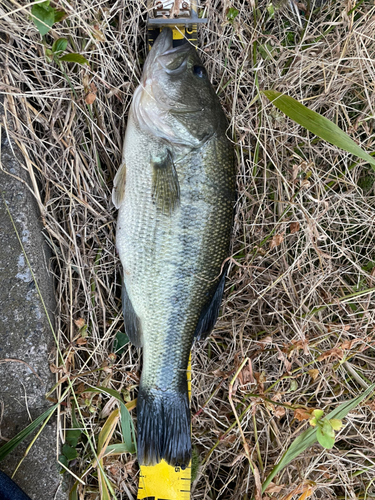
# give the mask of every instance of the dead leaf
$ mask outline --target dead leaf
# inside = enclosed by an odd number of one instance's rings
[[[321,355],[317,358],[318,361],[322,361],[325,359],[329,358],[338,359],[342,359],[344,356],[343,350],[340,348],[336,347],[332,349],[327,351]]]
[[[265,372],[260,372],[262,373],[256,372],[254,372],[254,376],[258,384],[258,389],[260,393],[263,393],[264,391],[264,384],[266,381],[266,376]]]
[[[85,96],[85,100],[86,104],[90,105],[94,102],[96,98],[96,94],[95,94],[91,92]]]
[[[291,373],[292,363],[288,360],[286,355],[282,352],[278,346],[276,346],[279,353],[278,358],[280,360],[284,362],[285,368],[287,372],[288,373],[290,374]]]
[[[312,482],[310,481],[305,481],[297,487],[289,494],[283,497],[282,500],[292,500],[293,497],[297,494],[298,494],[302,493],[301,497],[297,500],[305,500],[314,492],[315,488],[316,487],[311,484]]]
[[[271,482],[267,488],[266,487],[265,493],[271,494],[274,493],[279,493],[283,488],[284,490],[285,486],[284,484],[280,485],[276,485],[275,483]]]
[[[96,97],[97,89],[96,85],[92,82],[91,81],[90,87],[90,91],[85,97],[85,102],[89,105],[90,105],[95,101]]]
[[[285,415],[286,411],[284,407],[280,406],[277,406],[275,409],[274,414],[277,418],[281,418]]]
[[[308,347],[308,339],[306,336],[305,338],[297,340],[291,340],[292,346],[288,346],[287,349],[283,349],[284,352],[288,352],[288,357],[290,357],[293,352],[293,351],[297,351],[298,354],[299,350],[303,350],[303,351],[306,356],[309,352]]]
[[[88,89],[89,81],[89,75],[87,74],[85,74],[82,79],[82,81],[85,91],[89,90]]]
[[[307,11],[307,7],[305,3],[300,2],[296,2],[296,5],[299,10],[302,11],[303,15],[305,15]]]
[[[294,418],[299,421],[309,420],[311,417],[311,412],[302,408],[299,408],[294,411]]]
[[[308,372],[313,381],[315,381],[319,374],[319,370],[317,369],[312,369],[308,370]]]
[[[296,183],[298,178],[300,175],[301,171],[303,172],[307,167],[308,166],[307,162],[302,162],[300,165],[294,164],[292,170],[292,179],[294,183]]]
[[[281,233],[273,236],[272,240],[271,240],[269,248],[270,250],[278,246],[283,242],[285,233]]]
[[[80,319],[74,320],[75,325],[80,329],[84,327],[85,325],[85,320],[82,318],[78,318]]]
[[[272,397],[272,401],[276,402],[281,401],[282,397],[282,394],[279,392],[277,393]]]
[[[110,353],[108,356],[109,363],[112,364],[116,362],[117,356],[115,353]]]
[[[298,500],[305,500],[311,496],[315,490],[315,488],[310,486],[301,496]]]
[[[262,347],[263,350],[267,344],[272,344],[273,340],[274,339],[270,336],[267,336],[265,337],[259,341]]]
[[[299,231],[300,229],[300,224],[297,222],[294,222],[290,223],[290,233],[293,234]]]
[[[81,337],[77,339],[76,342],[77,345],[85,345],[87,343],[87,339]]]
[[[85,391],[86,387],[84,383],[82,382],[80,383],[79,383],[77,387],[75,389],[75,393],[77,394],[81,394]]]
[[[253,384],[255,383],[255,379],[254,379],[252,367],[250,358],[247,365],[249,366],[245,366],[241,371],[238,376],[238,378],[240,385]]]
[[[341,349],[345,350],[349,350],[358,343],[362,343],[364,341],[361,339],[351,339],[353,340],[344,341],[340,346]]]
[[[105,36],[101,30],[98,24],[97,24],[95,25],[94,26],[93,33],[92,33],[94,37],[97,41],[104,42],[105,40]]]
[[[254,462],[253,464],[253,475],[255,482],[255,500],[262,500],[262,485],[259,471]]]

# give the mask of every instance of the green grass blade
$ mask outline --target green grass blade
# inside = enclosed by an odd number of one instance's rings
[[[125,445],[130,453],[136,453],[136,446],[135,431],[132,419],[130,414],[124,403],[120,403],[120,418],[122,433]]]
[[[115,455],[121,455],[121,454],[129,452],[129,450],[125,443],[115,443],[117,444],[108,445],[103,456],[103,457]]]
[[[282,457],[279,463],[274,467],[262,486],[262,492],[263,494],[267,487],[275,476],[280,471],[294,459],[317,441],[316,428],[311,427],[297,437]],[[375,390],[375,384],[371,384],[365,391],[355,398],[340,405],[334,410],[327,415],[326,419],[342,419],[353,409],[357,406]]]
[[[78,490],[79,481],[76,481],[71,489],[69,493],[69,500],[78,500],[78,493],[77,488]]]
[[[273,90],[265,90],[261,92],[281,111],[294,121],[319,137],[336,146],[362,159],[371,164],[375,171],[375,158],[367,153],[350,138],[345,132],[332,122],[326,118],[305,106],[293,98],[289,96]]]
[[[122,433],[125,445],[130,453],[136,453],[136,446],[135,431],[133,422],[129,411],[125,405],[121,396],[116,390],[108,388],[102,387],[87,388],[84,392],[96,392],[105,393],[115,398],[119,401],[120,405],[120,418]]]
[[[56,405],[52,406],[41,415],[38,417],[18,434],[0,448],[0,462],[10,453],[26,438],[41,424],[53,413],[58,406],[58,404],[54,404]]]

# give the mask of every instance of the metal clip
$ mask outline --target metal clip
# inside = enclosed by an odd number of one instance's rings
[[[169,26],[173,31],[173,46],[181,45],[186,40],[195,45],[197,44],[197,25],[209,22],[207,18],[199,18],[198,13],[198,8],[196,0],[184,1],[186,0],[149,0],[147,5],[150,13],[153,17],[149,15],[147,19],[148,33],[148,43],[150,48],[163,27]]]

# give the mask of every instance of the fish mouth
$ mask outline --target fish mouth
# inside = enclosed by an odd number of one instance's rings
[[[153,72],[156,68],[161,66],[165,71],[169,72],[169,62],[174,60],[180,56],[182,64],[186,63],[186,58],[183,56],[188,53],[192,48],[189,42],[187,42],[177,47],[173,47],[173,34],[171,28],[165,27],[155,41],[147,57],[143,72],[144,77],[143,80],[144,82],[151,77]],[[176,55],[176,58],[172,57]]]
[[[140,128],[152,135],[163,139],[172,143],[195,147],[196,143],[179,136],[178,130],[174,130],[173,123],[181,122],[181,118],[185,113],[193,114],[203,111],[200,107],[194,106],[190,103],[186,104],[181,102],[165,88],[166,74],[178,75],[184,71],[187,65],[189,53],[196,49],[188,42],[173,48],[173,37],[171,28],[164,28],[155,41],[147,57],[143,70],[142,80],[134,94],[131,108],[132,113]]]

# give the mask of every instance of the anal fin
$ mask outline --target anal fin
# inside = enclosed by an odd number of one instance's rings
[[[142,347],[142,333],[140,321],[134,310],[133,306],[130,300],[126,287],[125,283],[123,280],[122,291],[122,304],[124,320],[125,332],[129,338],[130,342],[137,347]]]
[[[209,336],[213,329],[217,320],[222,300],[224,290],[226,274],[227,274],[228,265],[226,265],[223,271],[212,298],[210,303],[206,306],[202,312],[194,335],[196,340],[204,340]]]

